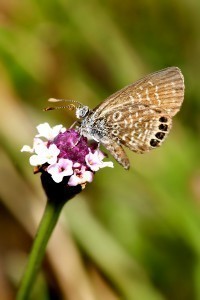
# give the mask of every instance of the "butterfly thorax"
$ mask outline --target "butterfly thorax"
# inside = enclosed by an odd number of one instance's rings
[[[104,118],[98,119],[95,116],[95,115],[94,111],[89,109],[89,107],[87,111],[87,106],[86,108],[85,106],[81,108],[80,107],[78,112],[76,112],[76,116],[79,118],[78,124],[79,122],[79,128],[80,134],[88,138],[88,139],[92,139],[98,142],[102,142],[101,143],[107,140],[107,135],[108,133],[106,129],[106,123]],[[83,109],[83,111],[80,110]],[[85,111],[85,116],[84,114]],[[81,115],[82,117],[79,116]]]

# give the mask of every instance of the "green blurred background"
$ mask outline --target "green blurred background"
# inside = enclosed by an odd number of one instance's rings
[[[173,128],[167,140],[162,147],[145,155],[138,155],[127,151],[131,162],[131,168],[128,172],[116,163],[114,169],[104,169],[95,176],[95,180],[78,196],[66,205],[49,245],[43,267],[36,283],[31,299],[110,300],[122,299],[133,300],[187,300],[200,299],[200,166],[199,161],[200,101],[200,2],[187,0],[140,1],[60,0],[51,1],[43,0],[1,0],[0,7],[0,186],[0,299],[6,300],[15,298],[16,288],[24,267],[32,242],[33,237],[45,205],[45,197],[41,188],[39,175],[33,176],[27,155],[19,151],[24,144],[31,145],[38,123],[49,122],[51,126],[61,123],[65,126],[70,126],[74,120],[73,113],[64,111],[42,112],[49,97],[75,99],[92,108],[113,92],[151,72],[170,66],[179,66],[184,74],[186,89],[185,100],[181,111],[175,118]]]

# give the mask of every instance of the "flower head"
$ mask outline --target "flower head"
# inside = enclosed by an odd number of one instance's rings
[[[72,187],[80,185],[84,187],[87,182],[92,182],[95,172],[104,167],[113,167],[113,162],[104,162],[103,160],[106,156],[99,148],[96,142],[90,145],[88,143],[87,138],[81,136],[77,130],[71,129],[66,130],[62,125],[58,125],[51,128],[48,123],[44,123],[37,126],[38,133],[34,139],[32,148],[26,145],[20,150],[23,152],[27,152],[31,153],[30,162],[31,165],[37,167],[37,172],[41,171],[43,174],[48,173],[53,181],[58,184],[64,182],[65,186]]]

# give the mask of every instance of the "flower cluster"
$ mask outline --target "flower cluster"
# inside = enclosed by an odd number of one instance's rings
[[[23,152],[28,152],[32,154],[30,158],[30,165],[41,168],[50,174],[54,182],[58,183],[62,182],[64,177],[68,177],[68,186],[72,186],[83,185],[87,182],[92,182],[95,172],[104,167],[113,167],[113,162],[104,162],[105,155],[99,148],[97,142],[89,145],[87,139],[79,134],[75,129],[70,129],[66,130],[62,125],[58,125],[51,128],[48,123],[44,123],[37,126],[38,133],[34,139],[32,148],[26,145],[20,150]]]

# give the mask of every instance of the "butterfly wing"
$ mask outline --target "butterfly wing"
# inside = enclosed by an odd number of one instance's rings
[[[108,114],[114,110],[116,111],[120,111],[122,107],[131,107],[137,110],[138,106],[142,104],[149,108],[161,108],[165,110],[169,115],[174,116],[178,112],[183,101],[184,95],[184,79],[180,69],[177,67],[171,67],[155,72],[139,80],[134,83],[127,86],[108,97],[93,110],[100,118]]]
[[[94,114],[96,119],[105,119],[108,134],[110,139],[126,146],[132,150],[139,153],[143,153],[161,145],[172,127],[172,118],[180,109],[184,96],[184,81],[183,76],[179,68],[175,67],[171,67],[166,69],[153,73],[113,94],[94,109]]]

